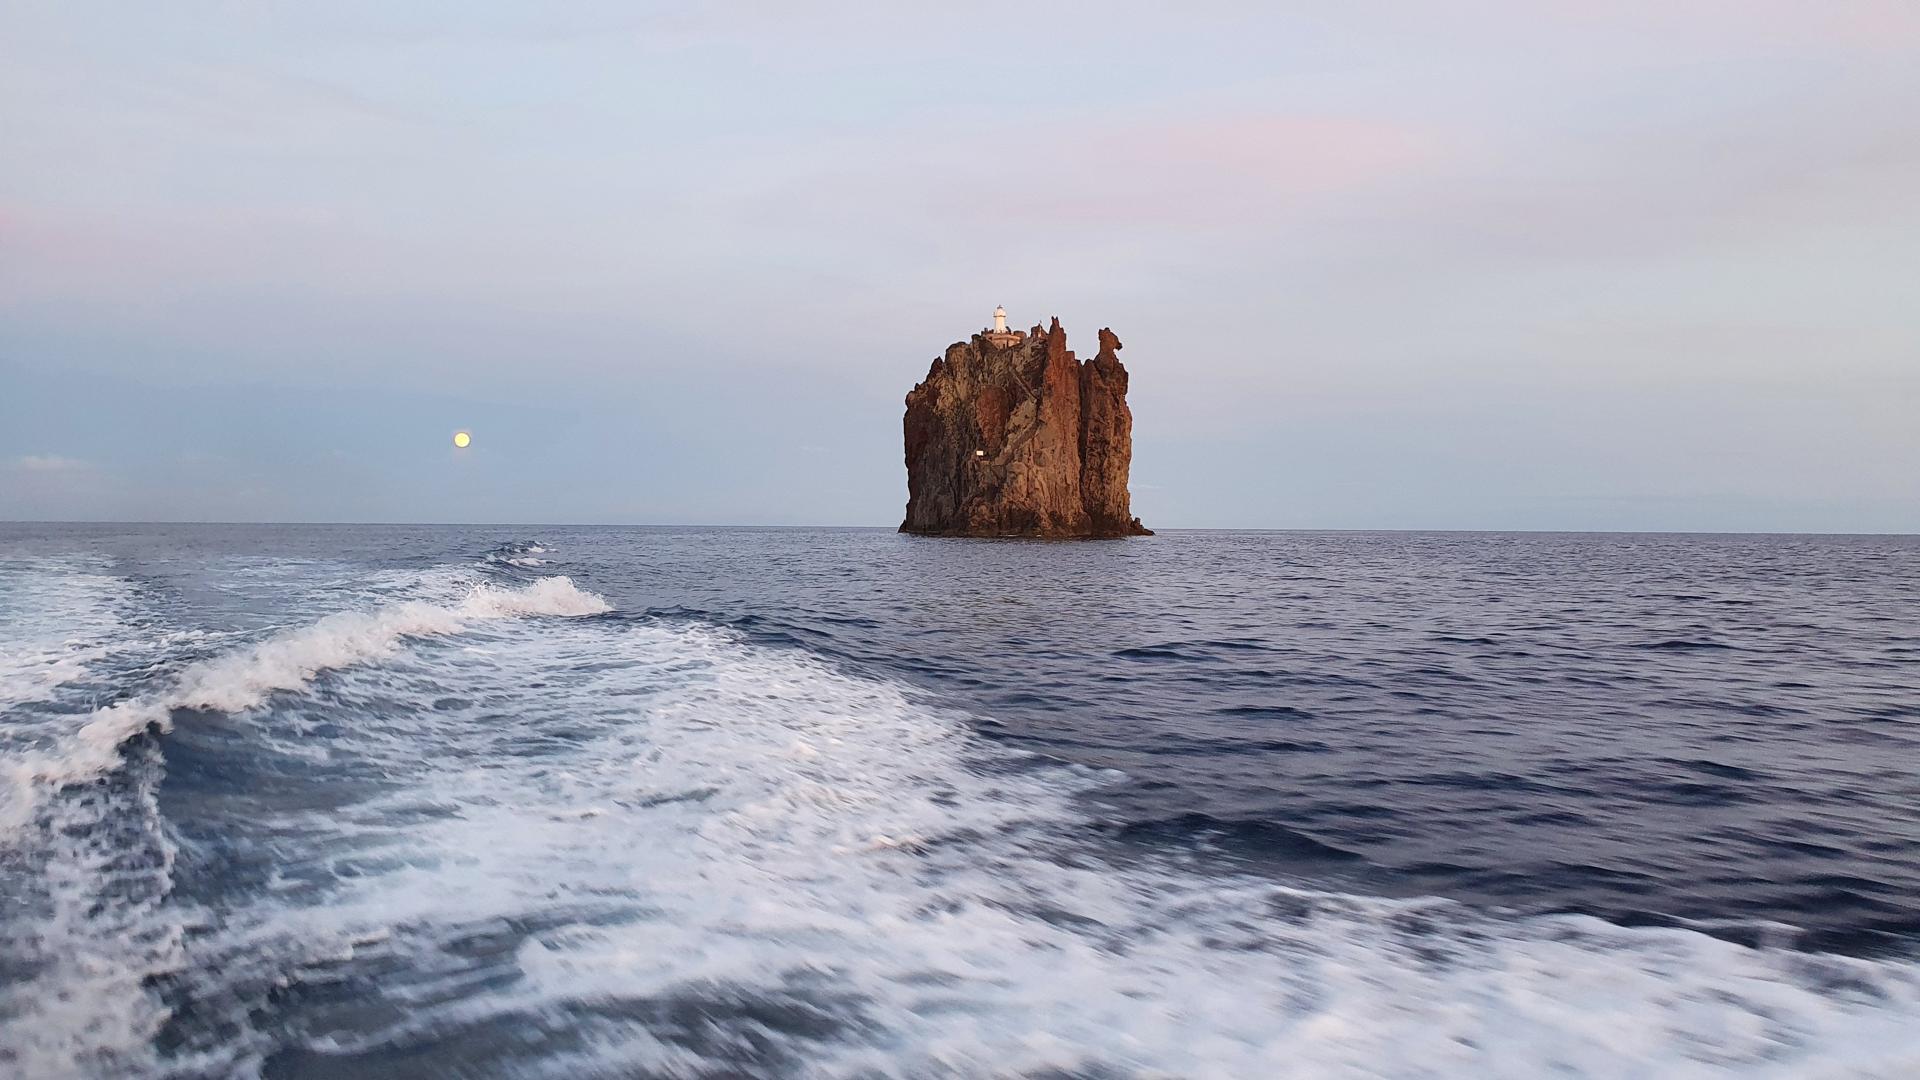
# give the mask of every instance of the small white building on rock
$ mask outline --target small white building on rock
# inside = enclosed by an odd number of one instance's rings
[[[986,341],[997,347],[1008,347],[1018,344],[1026,338],[1025,332],[1016,330],[1010,331],[1007,327],[1007,315],[1003,306],[996,306],[993,315],[993,327],[989,330],[983,331],[982,335]]]

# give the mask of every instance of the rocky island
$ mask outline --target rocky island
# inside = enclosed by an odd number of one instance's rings
[[[1066,334],[1056,317],[1044,332],[1038,324],[1029,332],[1007,330],[1004,310],[996,310],[994,327],[948,347],[906,399],[904,430],[909,499],[900,532],[942,536],[1063,538],[1104,538],[1152,534],[1130,513],[1131,414],[1126,401],[1128,375],[1116,355],[1122,344],[1109,328],[1100,330],[1098,355],[1082,362],[1066,347]]]

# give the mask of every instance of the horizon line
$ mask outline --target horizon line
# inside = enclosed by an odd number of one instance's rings
[[[184,519],[168,520],[72,519],[0,519],[0,527],[38,525],[71,526],[184,526],[362,528],[531,528],[792,530],[884,531],[913,537],[920,534],[902,533],[898,526],[882,525],[740,523],[671,523],[516,521],[300,521]],[[1920,538],[1920,532],[1613,528],[1589,529],[1539,528],[1271,526],[1167,526],[1155,529],[1156,535],[1177,532],[1249,533],[1436,534],[1511,534],[1566,535],[1883,537]],[[926,539],[965,539],[1006,540],[1041,539],[1032,537],[1007,536],[1003,537],[920,537]],[[1149,537],[1121,537],[1144,540]]]

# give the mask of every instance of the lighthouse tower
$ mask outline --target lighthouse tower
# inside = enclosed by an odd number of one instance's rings
[[[983,333],[985,340],[991,344],[1003,348],[1018,344],[1026,337],[1023,331],[1009,331],[1007,327],[1007,315],[1004,307],[996,306],[993,315],[993,324],[992,329]]]

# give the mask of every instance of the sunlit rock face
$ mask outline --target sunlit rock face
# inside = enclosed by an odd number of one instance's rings
[[[1056,317],[1044,332],[1038,324],[1029,333],[986,331],[950,346],[907,397],[904,427],[909,499],[901,532],[952,536],[1090,538],[1152,535],[1130,512],[1128,482],[1131,453],[1131,414],[1126,402],[1128,374],[1116,355],[1122,344],[1110,330],[1101,329],[1099,354],[1080,362],[1066,346],[1066,335]]]

